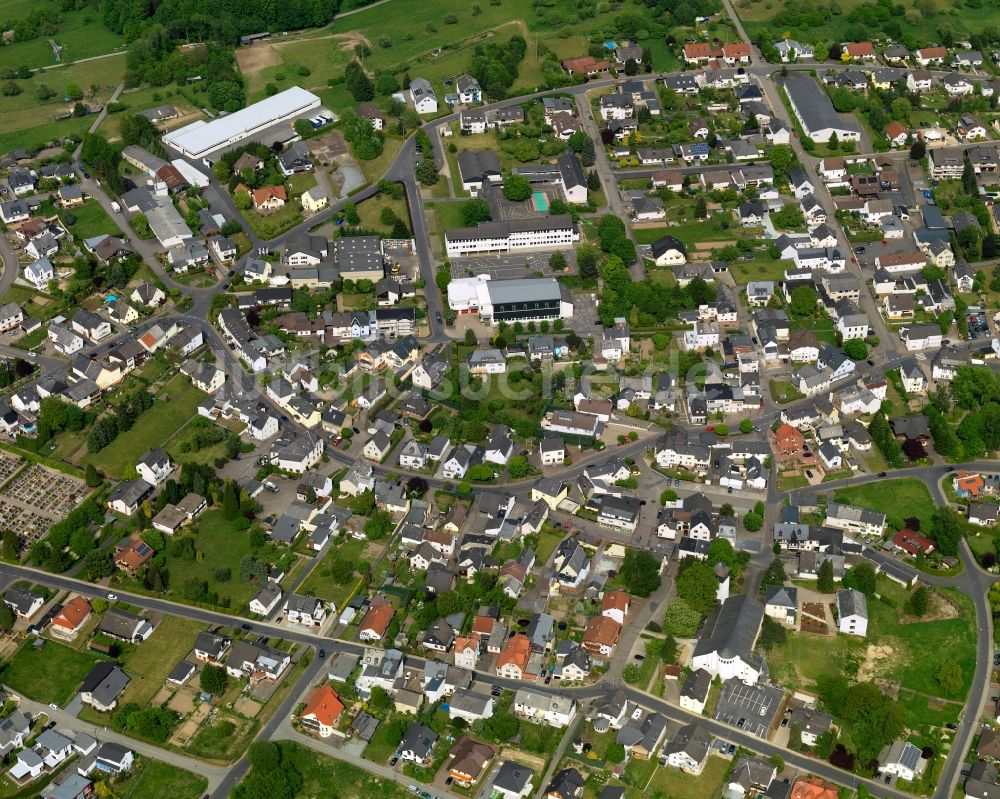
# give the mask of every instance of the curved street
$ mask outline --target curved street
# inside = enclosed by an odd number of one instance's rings
[[[979,711],[988,695],[993,649],[993,624],[987,593],[995,578],[981,569],[964,540],[960,552],[962,573],[949,576],[921,574],[925,583],[958,589],[974,602],[978,632],[976,674],[934,799],[951,799],[960,776],[963,760],[978,726]],[[123,234],[165,286],[192,300],[190,309],[153,316],[137,328],[139,332],[169,316],[199,326],[207,344],[232,379],[239,379],[247,389],[257,385],[222,339],[211,318],[213,297],[227,289],[226,279],[209,288],[194,288],[175,281],[156,256],[158,245],[135,235],[128,224],[122,224]],[[444,300],[436,284],[436,264],[425,219],[421,189],[413,174],[414,140],[409,137],[381,177],[404,186],[425,295],[430,343],[450,341],[443,322]],[[320,677],[326,662],[317,652],[362,654],[364,645],[265,622],[254,622],[254,629],[310,648],[313,659],[258,735],[264,739],[295,739],[316,751],[338,756],[322,743],[299,736],[292,728],[288,719],[307,688]],[[584,701],[621,687],[632,700],[675,721],[692,721],[692,714],[653,695],[621,682],[621,671],[643,627],[660,613],[673,594],[672,574],[667,571],[660,589],[643,604],[643,623],[630,623],[625,629],[608,673],[592,685],[554,688],[535,686],[542,693],[554,690]],[[853,788],[865,784],[872,796],[905,799],[908,794],[759,739],[700,715],[698,719],[712,734],[767,756],[776,755],[792,766]],[[885,479],[870,473],[783,493],[777,491],[774,466],[767,493],[738,489],[733,500],[751,504],[766,497],[767,519],[760,552],[753,557],[747,579],[751,591],[772,557],[770,531],[781,503]],[[252,231],[226,190],[212,176],[205,197],[229,219],[239,220],[255,251],[262,247],[275,252],[289,240],[333,219],[344,208],[341,200],[275,238],[264,242]],[[213,799],[225,798],[249,767],[244,757],[231,767],[211,766],[118,736],[136,750],[207,776]],[[246,621],[240,616],[194,607],[163,598],[120,592],[134,606],[210,624],[238,626]],[[905,358],[867,292],[862,293],[862,303],[885,345],[869,364],[860,363],[853,376],[882,376]],[[617,83],[610,78],[516,97],[483,106],[483,110],[507,107],[550,94],[570,94],[574,99],[591,137],[597,139],[597,127],[587,107],[587,93]],[[2,565],[0,575],[5,587],[18,578],[98,597],[104,590],[87,582],[27,567]],[[619,178],[649,176],[650,169],[615,170],[600,147],[596,167],[611,213],[626,216],[616,185]],[[558,475],[568,481],[580,476],[586,467],[612,456],[639,459],[652,443],[642,440],[586,455]],[[925,484],[938,505],[947,502],[940,483],[951,470],[945,465],[933,465],[892,471],[889,478],[913,477]],[[748,71],[757,78],[772,109],[784,109],[774,75],[781,68],[764,62],[754,46]],[[454,112],[422,125],[431,140],[439,168],[446,166],[439,129],[458,120]],[[17,256],[0,235],[0,257],[4,261],[0,293],[8,291],[17,276]],[[101,204],[113,220],[123,218],[112,209],[111,199],[95,179],[83,177],[83,188]],[[421,476],[435,489],[449,482],[396,467],[374,465],[377,475]],[[69,367],[60,359],[29,355],[45,374],[63,374]],[[540,479],[491,484],[516,496],[527,496]],[[476,682],[515,690],[523,684],[477,671]],[[793,138],[792,149],[807,170],[813,170],[818,161]],[[354,763],[385,778],[399,779],[399,773],[372,762]],[[353,465],[356,457],[329,446],[325,452],[336,464]],[[377,180],[349,196],[357,204],[378,194]],[[742,40],[751,43],[729,0],[722,2]],[[773,407],[754,419],[763,428],[778,419],[782,411]],[[825,189],[816,195],[832,219],[835,210],[832,196]],[[843,68],[841,64],[788,65],[787,69]],[[993,460],[968,464],[969,468],[997,469]],[[682,494],[705,489],[698,483],[683,483]],[[840,226],[836,226],[840,247],[852,248]],[[0,354],[25,356],[22,350],[0,346]],[[646,277],[641,262],[631,269],[635,280]],[[784,406],[784,412],[813,403],[807,399]],[[62,711],[54,711],[54,718],[72,727],[80,724],[61,718]],[[102,348],[129,335],[123,333],[100,344]],[[259,398],[283,413],[262,391]],[[860,266],[852,264],[850,270],[864,279]],[[906,153],[893,152],[888,157],[905,159]],[[407,659],[422,668],[423,658]],[[103,731],[101,738],[119,739]],[[687,426],[692,435],[701,428]],[[705,171],[698,166],[685,171]]]

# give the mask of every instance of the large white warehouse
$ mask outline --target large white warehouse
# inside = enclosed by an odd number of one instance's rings
[[[319,108],[322,102],[319,97],[300,87],[293,87],[231,114],[209,121],[199,120],[163,136],[163,143],[192,159],[199,159],[214,151],[252,137],[273,125],[296,118]]]

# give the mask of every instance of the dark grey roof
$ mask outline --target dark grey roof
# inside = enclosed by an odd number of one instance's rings
[[[471,150],[461,150],[457,157],[458,166],[462,180],[467,182],[488,179],[490,175],[500,175],[500,164],[497,154],[488,150],[477,151]]]
[[[686,256],[687,252],[686,246],[673,236],[666,235],[654,241],[651,246],[651,250],[654,257],[658,257],[669,250],[678,250]]]
[[[123,672],[118,664],[110,661],[102,661],[97,663],[83,681],[81,691],[92,695],[95,702],[107,706],[117,699],[130,681],[129,676]]]
[[[866,619],[868,618],[867,604],[866,596],[862,593],[853,589],[845,589],[837,592],[838,617],[841,619],[851,615],[857,615]]]
[[[835,110],[829,97],[813,79],[807,75],[792,75],[785,79],[784,87],[795,108],[804,121],[807,133],[829,128],[844,130],[858,130],[857,123],[841,117]]]
[[[413,723],[406,731],[399,747],[401,751],[411,751],[418,757],[422,759],[428,755],[438,739],[438,734],[432,729],[421,723]]]
[[[753,646],[763,619],[764,607],[757,598],[747,595],[737,595],[716,606],[706,621],[704,629],[695,649],[695,656],[718,651],[721,656],[728,659],[738,656],[749,662],[754,661]]]
[[[584,787],[584,780],[579,771],[574,768],[568,768],[560,771],[555,775],[546,789],[546,796],[551,797],[555,796],[563,799],[575,799],[579,791]]]
[[[122,500],[128,507],[140,501],[153,490],[153,486],[141,479],[135,479],[120,482],[109,496],[109,501]]]
[[[175,665],[168,675],[169,680],[180,683],[189,678],[191,674],[195,669],[195,665],[184,659]]]
[[[797,610],[797,588],[792,586],[776,585],[768,585],[765,591],[765,605],[773,604],[784,607],[790,607]]]
[[[29,590],[13,587],[4,592],[3,598],[7,604],[13,606],[18,613],[22,615],[27,615],[36,601],[42,599],[41,595],[35,593]]]
[[[493,782],[494,786],[513,793],[520,793],[526,785],[530,783],[533,775],[532,771],[528,768],[513,761],[507,760],[501,766]]]
[[[712,741],[712,735],[697,723],[692,723],[683,726],[677,731],[672,740],[665,745],[662,753],[669,755],[678,752],[683,752],[696,762],[700,762],[706,757]]]

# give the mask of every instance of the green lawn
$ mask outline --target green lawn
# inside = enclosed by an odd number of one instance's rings
[[[244,215],[253,230],[260,236],[267,239],[272,238],[300,223],[303,219],[303,213],[300,205],[297,200],[290,199],[284,206],[272,212],[260,213],[252,209],[245,211]]]
[[[93,115],[56,120],[72,110],[72,104],[63,101],[70,82],[89,92],[91,86],[96,87],[96,94],[88,99],[88,103],[96,106],[106,101],[124,75],[126,57],[122,54],[81,64],[60,67],[37,74],[28,82],[18,82],[24,91],[16,96],[0,95],[0,142],[5,150],[11,147],[33,148],[71,134],[83,135],[95,121]],[[51,100],[43,102],[38,99],[35,88],[43,83],[55,93]],[[11,51],[23,45],[19,43],[0,48],[0,66],[7,66]],[[25,44],[43,44],[44,39]],[[17,67],[20,62],[15,62],[12,66]]]
[[[773,400],[779,404],[785,404],[805,398],[804,396],[793,384],[786,380],[780,380],[777,379],[769,381],[770,390]]]
[[[197,633],[204,629],[204,624],[175,616],[165,616],[149,639],[130,652],[123,665],[131,680],[123,696],[122,703],[135,702],[141,705],[147,704],[162,686],[171,669],[191,652]]]
[[[536,551],[536,561],[544,564],[563,538],[563,535],[546,527],[540,532],[539,542]]]
[[[940,709],[930,707],[928,697],[908,691],[901,691],[897,701],[900,706],[904,708],[907,714],[907,722],[909,727],[913,728],[942,727],[949,723],[957,722],[962,706],[960,702],[945,702]]]
[[[403,140],[396,135],[386,135],[383,144],[383,150],[379,157],[371,160],[356,159],[367,180],[371,183],[378,181],[385,173],[388,168],[395,159],[403,145]],[[402,218],[406,219],[407,215],[403,212]]]
[[[165,448],[168,454],[177,462],[193,462],[213,465],[216,458],[226,457],[226,440],[199,449],[194,446],[194,440],[200,431],[196,423],[201,418],[211,427],[215,424],[203,417],[199,417],[187,425],[172,438]],[[189,447],[188,452],[181,452],[182,446],[185,442]]]
[[[257,723],[229,714],[220,714],[210,723],[202,724],[192,740],[185,748],[188,753],[204,759],[225,762],[230,762],[236,758],[236,752],[249,742],[246,737],[256,728]]]
[[[829,9],[822,8],[819,22],[808,13],[812,8],[804,7],[791,21],[802,20],[791,26],[785,16],[777,17],[785,10],[786,0],[770,0],[763,2],[756,0],[741,0],[734,5],[749,35],[755,42],[758,36],[764,36],[768,42],[778,38],[776,30],[801,41],[829,43],[848,40],[852,22],[847,15],[851,10],[863,4],[864,0],[834,0]],[[983,22],[981,8],[956,5],[936,5],[936,13],[916,15],[913,19],[895,14],[885,17],[884,26],[891,20],[894,30],[892,36],[896,41],[912,39],[917,42],[937,41],[940,26],[947,25],[957,39],[981,31]],[[877,25],[869,27],[861,23],[869,38],[885,38],[884,28]]]
[[[34,119],[40,123],[33,126],[29,124],[14,130],[5,130],[0,133],[0,151],[6,152],[12,149],[21,147],[32,149],[40,148],[54,141],[58,141],[72,135],[83,135],[90,127],[92,120],[88,118],[77,118],[55,121],[49,120],[39,121],[36,110]]]
[[[948,598],[960,609],[959,617],[950,619],[899,625],[897,611],[880,602],[869,603],[870,623],[876,630],[880,640],[892,646],[893,654],[885,677],[915,691],[948,699],[964,700],[975,670],[976,660],[976,627],[974,610],[970,600],[963,595],[949,591]],[[949,693],[943,689],[936,679],[938,668],[947,661],[954,661],[962,669],[963,683],[961,690]]]
[[[99,658],[90,652],[80,652],[52,641],[47,641],[44,647],[35,650],[32,645],[35,639],[30,639],[21,646],[10,660],[0,668],[0,682],[36,701],[48,704],[53,702],[63,707],[73,697],[85,677]]]
[[[808,480],[805,476],[801,475],[783,476],[779,475],[778,479],[777,488],[778,492],[784,492],[809,486]]]
[[[67,7],[54,0],[44,0],[30,5],[31,9],[42,11],[50,18],[58,17],[60,21],[52,38],[64,48],[60,57],[64,63],[111,52],[123,44],[123,38],[107,29],[103,24],[100,13],[95,12],[92,8],[66,11]],[[32,40],[10,44],[0,49],[0,67],[16,68],[22,64],[35,68],[57,64],[47,35],[41,35]],[[23,15],[24,11],[14,11],[10,7],[18,5],[7,0],[4,4],[4,20],[12,19],[14,15]]]
[[[47,338],[47,331],[45,327],[41,327],[31,333],[21,337],[12,343],[12,346],[26,350],[34,350],[41,342]]]
[[[362,558],[367,542],[352,538],[327,552],[322,561],[315,566],[300,587],[299,593],[320,598],[332,602],[339,611],[361,577],[357,572],[347,583],[338,583],[330,576],[330,567],[333,562],[347,560],[357,564]]]
[[[788,263],[778,260],[774,260],[764,257],[759,257],[752,261],[737,260],[730,263],[729,268],[734,280],[738,284],[744,284],[751,281],[763,281],[770,280],[777,281],[783,279]]]
[[[808,688],[813,686],[822,675],[842,673],[849,658],[864,650],[865,642],[861,639],[840,635],[822,636],[790,632],[784,645],[774,647],[768,655],[768,664],[777,681],[788,686]],[[834,601],[834,595],[829,595],[829,601]]]
[[[405,799],[411,795],[399,784],[378,777],[344,760],[325,757],[293,742],[281,742],[282,762],[294,768],[303,778],[303,787],[297,796],[306,797],[325,797],[334,795],[330,786],[336,786],[335,795],[340,799],[369,799],[374,796],[383,799]]]
[[[172,599],[183,601],[181,589],[186,580],[193,579],[208,582],[209,590],[218,592],[220,606],[226,607],[225,600],[229,600],[229,607],[235,612],[241,612],[259,589],[255,583],[243,582],[239,577],[239,562],[247,554],[273,563],[285,549],[274,544],[268,544],[260,550],[255,550],[250,546],[248,533],[236,529],[232,522],[224,518],[221,509],[209,509],[198,518],[195,524],[195,546],[199,556],[193,561],[188,561],[167,552],[167,566],[172,577]],[[214,575],[217,570],[227,567],[231,570],[231,578],[225,582],[219,582]],[[142,591],[141,587],[129,585],[130,589]]]
[[[785,643],[773,648],[767,657],[774,679],[791,688],[812,688],[821,676],[843,673],[862,661],[869,644],[885,648],[893,654],[877,663],[876,677],[899,683],[902,688],[945,699],[961,700],[965,695],[975,670],[975,617],[971,602],[962,595],[950,591],[946,596],[960,611],[956,618],[900,624],[900,607],[909,593],[901,588],[887,597],[893,604],[877,599],[868,599],[869,619],[868,638],[861,639],[840,635],[822,636],[790,632]],[[946,692],[935,678],[938,670],[945,661],[954,661],[963,671],[963,687],[959,692]],[[880,582],[879,591],[887,587]]]
[[[90,199],[81,206],[60,212],[60,216],[65,221],[66,217],[71,214],[76,219],[75,223],[69,226],[72,233],[84,239],[100,235],[121,236],[121,231],[117,224],[112,220],[96,200]]]
[[[25,286],[13,285],[0,301],[5,303],[13,301],[20,305],[25,314],[45,322],[65,310],[64,303],[38,293],[32,289]]]
[[[447,229],[465,226],[462,214],[462,201],[456,201],[451,202],[423,203],[426,209],[434,212],[433,217],[435,223],[434,227],[438,235],[438,241],[440,248],[440,252],[444,253],[444,236]]]
[[[114,795],[120,799],[142,799],[146,797],[171,797],[171,799],[198,799],[207,789],[208,783],[205,777],[163,762],[142,757],[138,759],[132,770],[126,779],[114,782]]]
[[[361,227],[370,230],[384,230],[387,234],[390,229],[381,222],[380,215],[384,208],[388,208],[398,217],[403,219],[409,226],[409,216],[405,199],[394,199],[383,193],[379,193],[370,199],[360,203],[357,207],[358,213],[361,219]]]
[[[658,768],[649,785],[649,794],[662,791],[673,799],[710,799],[718,794],[731,765],[729,760],[716,756],[710,756],[705,764],[702,773],[697,776],[684,773],[676,769],[665,767]]]
[[[178,374],[173,377],[157,395],[157,400],[151,408],[143,413],[129,432],[119,436],[108,446],[96,453],[86,453],[81,465],[92,463],[106,474],[119,479],[125,469],[134,465],[144,452],[152,448],[160,447],[185,423],[195,415],[197,406],[206,395],[192,385],[185,376]]]
[[[879,481],[837,490],[834,495],[834,501],[881,511],[887,514],[888,519],[901,523],[906,517],[918,517],[921,522],[921,529],[929,530],[934,510],[934,503],[926,486],[919,480],[912,478]]]
[[[389,724],[383,721],[365,748],[363,754],[364,759],[375,763],[384,764],[397,750],[400,740],[391,728]]]
[[[638,228],[634,231],[637,243],[649,245],[665,235],[670,235],[680,240],[690,248],[699,242],[725,242],[743,238],[751,238],[755,235],[753,230],[736,227],[731,213],[723,212],[711,218],[668,227]],[[729,227],[724,227],[724,222]]]
[[[295,82],[320,93],[325,103],[336,111],[354,105],[341,82],[328,89],[330,78],[340,78],[353,53],[354,44],[363,36],[372,49],[364,58],[366,68],[375,73],[390,72],[400,79],[405,71],[428,78],[440,96],[454,88],[443,83],[470,69],[478,45],[498,43],[501,49],[513,34],[525,36],[529,45],[512,87],[514,94],[533,89],[543,83],[542,66],[547,49],[560,59],[586,54],[590,35],[604,36],[618,14],[648,15],[648,9],[634,1],[595,7],[596,13],[582,19],[573,0],[552,0],[542,7],[527,0],[505,0],[499,5],[454,6],[446,3],[393,0],[391,14],[380,8],[365,9],[337,18],[326,28],[273,39],[267,43],[271,57],[262,68],[249,63],[253,58],[248,54],[245,72],[250,100],[262,99],[268,82],[282,89]],[[676,55],[667,47],[661,35],[642,38],[638,43],[650,49],[656,70],[673,70],[678,64]],[[297,76],[303,67],[309,75]]]

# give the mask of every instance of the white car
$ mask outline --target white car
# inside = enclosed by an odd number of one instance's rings
[[[110,601],[117,601],[118,598],[116,594],[112,593],[108,593],[106,598]]]

